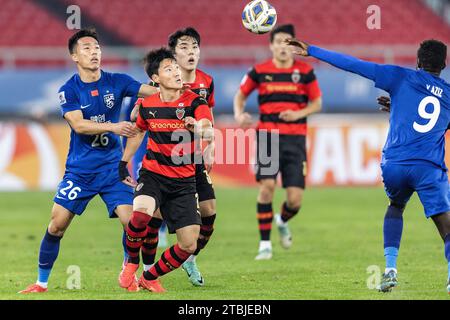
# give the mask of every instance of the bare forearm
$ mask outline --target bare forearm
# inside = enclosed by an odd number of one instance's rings
[[[112,123],[98,123],[90,120],[82,119],[81,120],[77,120],[75,123],[71,123],[71,125],[75,131],[79,134],[90,135],[95,135],[113,131],[113,128],[114,124]]]
[[[140,146],[145,135],[145,131],[140,131],[136,136],[132,138],[128,138],[127,141],[125,149],[122,157],[122,161],[129,162],[132,158]]]
[[[234,98],[234,114],[235,118],[239,117],[244,111],[245,110],[245,106],[246,98],[241,92],[242,91],[238,91]]]
[[[308,106],[304,109],[302,110],[304,114],[305,118],[306,117],[315,113],[317,113],[321,111],[322,109],[322,100],[323,99],[319,98],[308,104]]]

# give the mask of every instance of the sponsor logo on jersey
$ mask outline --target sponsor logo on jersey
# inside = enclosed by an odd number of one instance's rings
[[[177,123],[170,122],[164,123],[166,122],[160,123],[162,122],[154,123],[155,122],[150,122],[150,128],[153,129],[174,129],[172,130],[181,129],[185,129],[185,124],[182,122],[175,122]]]
[[[106,107],[111,108],[114,106],[114,102],[115,100],[114,95],[115,94],[112,93],[104,95],[104,102],[106,106]]]

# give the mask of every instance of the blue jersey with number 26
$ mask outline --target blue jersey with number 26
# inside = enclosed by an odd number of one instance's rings
[[[101,71],[101,77],[97,82],[87,83],[82,82],[78,74],[75,75],[64,84],[60,89],[58,94],[63,116],[68,112],[79,110],[82,112],[84,119],[91,120],[100,123],[110,122],[115,123],[119,122],[120,112],[123,98],[127,96],[136,96],[142,84],[125,74],[111,73]],[[86,135],[78,134],[72,128],[69,151],[66,163],[66,172],[79,173],[98,173],[116,167],[122,156],[122,146],[120,141],[120,137],[112,133],[105,133],[97,135]]]

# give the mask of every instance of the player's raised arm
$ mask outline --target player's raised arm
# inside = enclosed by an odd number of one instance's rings
[[[376,64],[371,62],[364,61],[351,56],[336,52],[324,49],[316,46],[310,45],[305,42],[293,38],[286,40],[287,44],[296,47],[294,53],[303,56],[311,56],[328,63],[338,68],[351,72],[358,74],[364,77],[375,81],[376,73]]]
[[[75,132],[79,134],[90,135],[95,135],[104,133],[109,132],[114,133],[118,135],[130,138],[135,136],[137,132],[136,128],[131,122],[124,121],[117,123],[98,123],[90,120],[84,119],[81,110],[74,110],[64,114],[64,117]]]
[[[391,93],[398,88],[404,77],[407,69],[398,66],[388,65],[383,65],[358,59],[352,56],[324,49],[316,46],[310,45],[305,42],[292,38],[286,40],[286,43],[297,48],[293,53],[303,56],[311,56],[328,63],[336,67],[362,76],[375,82],[375,86]]]

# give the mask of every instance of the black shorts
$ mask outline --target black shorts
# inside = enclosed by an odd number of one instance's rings
[[[282,182],[283,188],[292,187],[298,187],[304,189],[305,187],[306,165],[307,161],[306,150],[306,137],[301,135],[278,135],[257,131],[257,155],[256,180],[259,181],[265,179],[276,179],[279,172],[281,172]],[[275,142],[278,137],[278,143]]]
[[[205,201],[207,200],[216,199],[212,181],[203,163],[199,164],[196,164],[196,188],[198,195],[199,202]]]
[[[134,197],[145,195],[153,197],[156,202],[156,209],[160,208],[161,213],[168,227],[169,233],[175,233],[176,230],[190,225],[201,225],[201,219],[199,210],[195,184],[195,177],[180,179],[170,178],[157,174],[145,169],[140,169],[138,183],[135,189]]]

